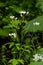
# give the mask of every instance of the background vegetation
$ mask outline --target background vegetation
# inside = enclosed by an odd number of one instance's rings
[[[43,0],[0,0],[0,65],[43,65]]]

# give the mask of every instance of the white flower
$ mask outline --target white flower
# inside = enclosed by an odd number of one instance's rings
[[[20,14],[25,14],[27,12],[25,11],[20,11]]]
[[[11,19],[15,18],[13,17],[15,16],[10,16]]]
[[[9,34],[9,36],[12,36],[12,34]]]
[[[24,15],[20,14],[21,17],[24,17],[22,16]]]
[[[9,36],[14,36],[14,39],[16,37],[16,33],[10,33]]]
[[[33,23],[33,25],[35,25],[39,26],[40,23],[36,21],[36,22]]]
[[[36,54],[32,56],[34,56],[34,59],[32,60],[38,61],[39,60],[39,56],[40,55]]]
[[[33,55],[34,58],[33,59],[34,61],[38,61],[39,60],[43,61],[43,57],[39,54],[37,54]]]
[[[9,36],[12,36],[13,34],[14,33],[10,33]]]

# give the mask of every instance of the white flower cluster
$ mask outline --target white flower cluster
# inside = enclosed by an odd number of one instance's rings
[[[34,61],[38,61],[39,60],[43,61],[43,57],[39,54],[37,54],[33,55],[34,58],[33,59]]]
[[[18,18],[14,16],[10,16],[10,19],[14,19],[17,20]]]
[[[33,23],[33,25],[35,25],[39,26],[40,23],[36,21],[36,22]]]
[[[13,17],[15,16],[10,16],[11,19],[15,18]]]
[[[16,33],[9,33],[9,36],[14,36],[14,39],[16,37]]]
[[[19,12],[21,17],[24,15],[22,14],[29,14],[29,11],[25,12],[27,11],[21,11]],[[14,17],[16,21],[18,18],[14,16],[10,16],[11,19],[14,19]]]
[[[25,12],[27,11],[21,11],[19,12],[21,17],[24,15],[22,14],[29,14],[29,11]]]

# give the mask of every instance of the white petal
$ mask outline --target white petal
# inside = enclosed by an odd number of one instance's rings
[[[13,34],[14,38],[16,37],[16,33]]]
[[[28,10],[26,14],[29,14]]]
[[[24,14],[27,12],[25,11],[20,11],[21,15],[23,13]]]
[[[24,17],[22,16],[24,15],[20,14],[21,17]]]

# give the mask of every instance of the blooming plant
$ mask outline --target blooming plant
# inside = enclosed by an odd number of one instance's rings
[[[43,57],[39,54],[37,54],[33,55],[34,58],[33,59],[34,61],[38,61],[39,60],[43,61]]]
[[[0,65],[43,65],[43,0],[0,0]]]

